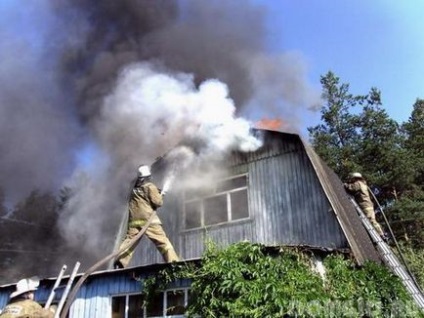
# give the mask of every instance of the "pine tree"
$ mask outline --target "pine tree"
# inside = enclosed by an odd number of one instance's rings
[[[341,83],[338,77],[333,72],[329,72],[320,78],[323,89],[322,97],[326,101],[321,110],[321,114],[322,124],[308,128],[311,142],[316,151],[335,171],[340,177],[346,177],[351,170],[361,170],[355,159],[357,153],[359,137],[358,131],[360,117],[352,113],[356,106],[364,101],[365,96],[353,96],[349,91],[349,84]]]

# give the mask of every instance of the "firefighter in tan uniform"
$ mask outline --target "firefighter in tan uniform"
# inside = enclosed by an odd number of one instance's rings
[[[34,300],[34,291],[38,288],[39,282],[35,280],[31,279],[22,279],[17,283],[16,290],[10,296],[10,300],[6,307],[1,311],[0,318],[54,318],[54,312],[50,310],[44,308]]]
[[[369,190],[366,182],[362,175],[358,172],[350,173],[350,178],[349,182],[344,184],[346,191],[354,196],[355,200],[358,204],[361,209],[367,217],[378,233],[385,241],[387,238],[380,225],[376,220],[374,205],[370,197]]]
[[[129,199],[129,219],[128,228],[125,239],[121,244],[120,249],[135,237],[140,231],[155,210],[163,205],[163,195],[159,189],[150,181],[151,175],[149,166],[139,166],[138,173],[138,177]],[[156,215],[146,231],[145,234],[155,245],[161,254],[165,262],[180,261],[170,241],[163,230],[162,223],[157,215]],[[125,253],[121,255],[115,263],[115,267],[127,267],[132,257],[137,244],[133,244]]]

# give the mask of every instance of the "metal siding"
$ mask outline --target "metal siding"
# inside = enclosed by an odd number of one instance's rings
[[[226,246],[233,243],[245,240],[253,241],[252,219],[247,219],[245,220],[239,220],[230,224],[212,226],[205,229],[197,229],[186,231],[181,233],[183,249],[186,251],[185,259],[190,259],[199,258],[199,255],[202,255],[205,246],[205,242],[209,239],[219,243],[221,245]]]
[[[367,260],[372,260],[377,262],[381,261],[377,251],[358,215],[353,205],[349,200],[342,183],[338,176],[326,165],[308,145],[305,145],[305,150],[316,173],[323,190],[325,192],[333,210],[334,215],[337,217],[338,221],[341,226],[350,247],[355,257],[356,261],[360,264]]]
[[[249,179],[248,192],[250,223],[230,223],[218,226],[209,227],[205,230],[193,231],[183,231],[183,216],[181,196],[175,188],[166,196],[164,206],[157,212],[163,223],[164,229],[179,255],[184,259],[200,258],[203,252],[205,239],[208,235],[220,244],[225,245],[243,240],[273,245],[308,245],[326,248],[347,248],[347,243],[344,234],[325,194],[299,136],[274,132],[268,132],[263,136],[265,144],[258,151],[247,153],[234,153],[224,163],[233,171],[247,171]],[[144,237],[138,245],[130,266],[149,265],[163,262],[162,258],[152,242]]]
[[[111,316],[111,297],[118,295],[141,293],[142,289],[141,283],[132,278],[132,276],[127,272],[115,273],[117,274],[101,277],[91,277],[90,281],[85,283],[81,288],[71,308],[71,318],[106,318]],[[175,283],[176,287],[189,285],[187,281],[183,280]]]
[[[104,277],[91,277],[90,281],[82,286],[81,291],[71,307],[71,318],[106,318],[111,316],[111,297],[119,295],[141,293],[142,289],[141,282],[137,281],[131,277],[130,273],[126,272],[122,272]],[[171,284],[170,288],[190,287],[190,281],[183,279]],[[147,277],[148,273],[145,274]]]
[[[256,214],[257,235],[256,240],[261,243],[273,245],[277,244],[298,245],[307,245],[332,248],[346,247],[346,241],[334,215],[329,209],[330,206],[316,178],[304,153],[296,152],[260,160],[252,164],[250,171],[251,188],[250,192],[254,194],[255,198],[251,203],[250,209]]]
[[[184,232],[181,234],[182,240],[181,238],[182,242],[183,249],[186,253],[184,255],[185,259],[189,259],[198,258],[198,256],[202,254],[204,247],[204,233],[199,230],[193,230],[191,231]]]
[[[9,300],[9,295],[12,292],[6,289],[0,291],[0,309],[5,307],[7,304]]]

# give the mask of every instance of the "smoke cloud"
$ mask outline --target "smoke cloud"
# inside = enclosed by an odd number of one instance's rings
[[[181,168],[195,159],[200,162],[204,159],[211,160],[216,159],[232,150],[255,151],[262,142],[250,134],[251,123],[235,115],[236,107],[228,95],[228,86],[217,80],[207,80],[196,87],[191,74],[166,72],[151,64],[145,62],[130,65],[119,75],[117,85],[105,99],[98,117],[93,125],[99,144],[109,156],[110,164],[104,166],[97,184],[83,182],[78,185],[78,191],[68,205],[67,221],[62,229],[68,238],[76,238],[74,245],[80,246],[80,239],[86,239],[85,233],[90,233],[91,239],[83,246],[90,250],[105,243],[104,227],[98,224],[93,227],[93,223],[84,222],[87,218],[100,221],[96,216],[101,211],[116,211],[118,207],[117,202],[123,202],[119,197],[122,184],[130,184],[125,178],[126,174],[120,171],[127,171],[130,166],[134,172],[136,167],[144,162],[149,162],[176,146],[178,141],[186,141],[197,147],[179,146],[170,152],[169,158],[180,161]]]
[[[129,184],[136,166],[142,163],[149,163],[185,139],[197,147],[183,147],[175,152],[187,158],[217,155],[230,149],[253,150],[260,142],[249,135],[250,122],[240,117],[256,120],[262,117],[287,117],[294,130],[299,126],[301,112],[319,103],[319,97],[306,81],[306,66],[300,54],[287,52],[278,55],[266,54],[266,8],[248,1],[146,0],[27,0],[25,6],[9,3],[3,5],[9,18],[1,22],[0,65],[0,134],[8,138],[0,138],[0,179],[6,195],[12,201],[19,200],[34,188],[54,190],[68,184],[74,191],[62,217],[61,228],[71,247],[85,246],[91,252],[109,250],[125,207]],[[90,165],[81,165],[81,149],[86,149],[83,159],[90,155]]]

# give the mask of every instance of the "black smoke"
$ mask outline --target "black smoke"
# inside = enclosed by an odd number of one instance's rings
[[[0,186],[4,190],[6,204],[13,204],[29,195],[33,189],[56,192],[66,184],[80,189],[82,194],[69,203],[61,220],[61,232],[71,238],[65,229],[78,227],[82,219],[103,234],[101,248],[111,246],[128,184],[136,163],[149,162],[167,150],[163,142],[154,142],[145,136],[134,136],[133,122],[119,121],[104,115],[104,102],[116,86],[122,70],[137,62],[145,62],[165,74],[192,74],[195,86],[210,78],[225,82],[239,114],[258,111],[260,115],[281,116],[295,117],[293,107],[286,111],[286,105],[308,108],[316,101],[304,79],[304,66],[299,56],[282,54],[277,56],[267,54],[266,29],[267,8],[246,0],[207,1],[191,0],[28,0],[23,3],[1,4],[5,7],[0,26]],[[81,173],[77,157],[88,142],[98,153],[90,167],[94,171]],[[74,237],[70,247],[77,247],[90,236]],[[167,127],[159,119],[158,124]]]

